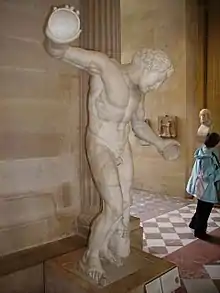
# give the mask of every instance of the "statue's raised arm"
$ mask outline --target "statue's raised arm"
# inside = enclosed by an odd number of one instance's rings
[[[79,38],[81,31],[80,26],[79,11],[75,10],[73,6],[66,5],[63,7],[54,7],[53,10],[48,19],[46,26],[45,35],[46,33],[45,47],[48,54],[55,58],[58,58],[70,63],[78,68],[86,70],[91,74],[101,74],[105,69],[108,64],[108,66],[112,63],[108,57],[104,54],[100,52],[87,50],[81,48],[75,47],[71,47],[70,44],[75,40]]]

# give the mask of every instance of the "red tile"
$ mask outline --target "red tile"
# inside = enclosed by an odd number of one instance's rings
[[[181,286],[180,288],[175,291],[175,293],[187,293],[187,289],[186,291],[185,287]]]
[[[215,244],[207,242],[201,240],[197,240],[165,257],[168,260],[176,264],[179,268],[181,278],[188,279],[196,278],[197,279],[205,278],[209,278],[208,274],[205,270],[203,266],[208,263],[220,259],[220,251],[219,244]],[[211,235],[217,236],[220,242],[220,228],[219,228],[211,233]]]

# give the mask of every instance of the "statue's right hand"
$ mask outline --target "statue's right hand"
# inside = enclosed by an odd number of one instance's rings
[[[54,43],[51,39],[47,38],[46,37],[44,44],[44,46],[49,55],[50,55],[55,58],[63,58],[66,51],[69,47],[69,45],[64,44],[66,45],[58,44]]]
[[[53,42],[56,44],[65,45],[69,44],[75,40],[79,37],[81,32],[80,27],[79,11],[75,10],[76,9],[72,6],[66,5],[62,7],[54,7],[52,12],[48,20],[48,21],[45,32],[46,36]]]

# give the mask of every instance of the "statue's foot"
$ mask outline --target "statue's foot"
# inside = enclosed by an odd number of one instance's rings
[[[100,254],[101,258],[105,260],[106,260],[112,264],[116,265],[118,267],[123,266],[123,262],[121,258],[120,257],[113,254],[110,249],[105,249],[100,252]]]
[[[103,268],[99,257],[88,256],[84,256],[82,260],[81,260],[79,264],[82,271],[90,277],[93,281],[99,285],[105,285],[106,281],[106,274]]]

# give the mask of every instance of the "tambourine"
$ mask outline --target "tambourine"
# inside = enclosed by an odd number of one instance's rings
[[[75,10],[76,9],[72,6],[66,5],[63,7],[54,7],[52,12],[48,20],[48,21],[45,32],[46,36],[54,42],[60,44],[65,44],[73,42],[74,40],[78,38],[81,32],[80,25],[79,11]]]

